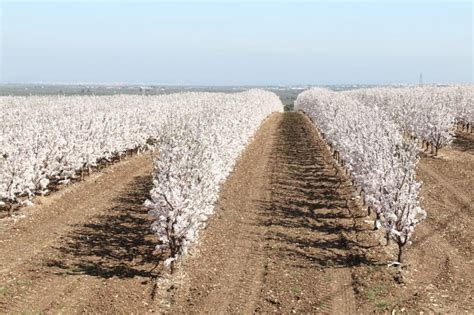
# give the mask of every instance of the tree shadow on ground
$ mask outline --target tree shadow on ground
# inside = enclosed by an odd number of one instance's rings
[[[311,266],[318,268],[330,267],[335,268],[351,267],[363,264],[368,265],[375,265],[380,264],[364,256],[364,251],[374,246],[363,244],[357,241],[356,233],[367,230],[366,228],[355,223],[355,219],[362,217],[357,213],[353,214],[349,208],[351,195],[344,183],[344,179],[337,175],[329,153],[323,144],[312,138],[311,131],[312,126],[303,123],[298,112],[291,115],[286,115],[280,130],[281,135],[278,139],[270,166],[272,170],[271,200],[257,200],[256,204],[263,210],[263,215],[259,223],[267,227],[266,241],[272,249],[272,253],[277,258],[283,259],[289,257],[293,258],[292,263],[295,267],[304,268]]]
[[[148,277],[153,276],[151,270],[159,261],[159,257],[153,254],[156,243],[150,228],[152,221],[143,205],[144,201],[149,197],[149,192],[153,186],[151,176],[143,176],[135,178],[123,191],[120,198],[113,201],[114,205],[102,214],[95,216],[83,224],[75,226],[74,230],[63,238],[60,245],[57,249],[59,258],[46,262],[48,266],[53,268],[54,273],[66,275],[85,274],[102,278],[116,277],[121,278],[129,278],[137,276]]]
[[[459,132],[455,135],[452,145],[454,149],[464,152],[466,152],[472,154],[474,154],[474,135],[472,132],[471,134]]]

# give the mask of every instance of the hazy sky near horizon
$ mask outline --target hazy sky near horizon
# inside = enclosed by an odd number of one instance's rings
[[[249,1],[198,2],[184,1],[177,2],[157,1],[132,2],[128,1],[31,1],[1,0],[0,82],[129,83],[205,85],[340,84],[362,83],[376,84],[417,82],[421,72],[426,82],[453,83],[473,83],[473,27],[472,23],[473,5],[471,1],[340,1],[262,1],[257,3]]]

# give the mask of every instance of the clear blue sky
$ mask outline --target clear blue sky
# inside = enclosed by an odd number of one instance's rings
[[[363,2],[297,1],[267,1],[185,2],[146,1],[139,3],[128,1],[53,2],[0,0],[1,4],[1,82],[98,82],[205,85],[328,84],[363,83],[415,83],[421,71],[426,82],[473,82],[472,2],[468,1],[400,1],[396,2],[374,1]]]

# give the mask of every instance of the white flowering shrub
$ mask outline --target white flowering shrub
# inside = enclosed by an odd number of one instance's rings
[[[459,125],[461,125],[464,130],[468,131],[473,132],[474,128],[474,85],[470,85],[466,86],[452,87],[452,93],[451,100],[455,107],[456,111],[456,120]]]
[[[398,262],[402,261],[402,251],[413,233],[415,226],[425,218],[426,214],[419,206],[418,197],[420,185],[416,180],[416,167],[418,160],[416,145],[412,142],[405,139],[398,125],[390,119],[390,115],[384,110],[374,105],[370,107],[363,104],[345,93],[332,92],[325,89],[313,88],[302,93],[298,96],[295,106],[297,110],[304,111],[312,120],[324,138],[330,145],[334,153],[351,175],[355,184],[362,190],[365,201],[369,209],[373,209],[378,214],[373,226],[377,228],[381,223],[380,218],[384,217],[384,225],[387,239],[396,241],[399,248]]]
[[[212,213],[218,196],[220,185],[230,173],[240,154],[263,120],[273,111],[283,111],[283,106],[279,98],[273,93],[260,90],[252,90],[236,94],[208,93],[186,93],[157,96],[134,96],[128,95],[106,96],[52,96],[0,97],[0,204],[18,202],[20,197],[47,192],[51,181],[67,182],[78,175],[78,171],[95,165],[103,160],[110,160],[130,150],[147,148],[152,144],[156,145],[151,199],[146,202],[155,221],[152,226],[160,242],[157,248],[170,250],[171,254],[165,264],[170,265],[180,256],[186,253],[190,245],[197,240],[198,233]]]
[[[13,203],[19,201],[18,197],[47,192],[50,181],[66,183],[77,176],[79,170],[95,166],[102,160],[109,160],[130,150],[145,147],[150,137],[159,135],[161,126],[164,122],[164,113],[174,110],[174,106],[179,104],[181,95],[152,97],[118,95],[120,96],[41,96],[15,97],[0,97],[0,200]]]
[[[220,186],[232,170],[239,156],[261,123],[270,113],[284,110],[280,100],[275,94],[259,90],[252,90],[247,92],[235,94],[221,94],[201,93],[188,100],[190,107],[196,100],[203,105],[197,113],[175,112],[174,116],[164,128],[157,145],[158,152],[154,162],[154,187],[151,193],[151,199],[146,204],[155,220],[152,228],[161,241],[157,248],[161,250],[169,250],[170,255],[164,264],[173,268],[176,259],[186,254],[191,244],[196,242],[199,232],[214,211],[214,204],[218,197]]]
[[[162,128],[170,123],[174,116],[186,113],[191,116],[202,111],[211,105],[220,106],[210,97],[204,97],[198,92],[156,96],[116,95],[114,96],[29,96],[25,97],[9,96],[0,97],[0,202],[18,203],[21,197],[47,192],[48,188],[53,181],[65,183],[78,176],[80,170],[96,166],[101,161],[111,160],[129,151],[148,147],[150,142],[156,141],[162,134]],[[253,92],[256,94],[265,92]]]
[[[433,87],[427,86],[425,87],[387,88],[373,88],[348,91],[344,93],[370,107],[377,107],[383,109],[398,126],[412,137],[420,139],[427,145],[431,145],[435,156],[439,149],[448,145],[452,142],[456,123],[461,124],[468,129],[474,121],[474,115],[473,86]]]

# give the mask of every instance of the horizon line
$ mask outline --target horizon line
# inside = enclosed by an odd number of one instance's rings
[[[264,86],[267,87],[286,87],[309,86],[332,86],[373,85],[420,85],[420,82],[401,82],[379,83],[369,83],[365,82],[355,83],[303,83],[281,84],[210,84],[164,83],[142,82],[80,82],[82,81],[74,82],[62,82],[58,81],[54,82],[32,81],[30,82],[0,82],[0,86],[9,85],[47,85],[52,86],[57,85],[84,86],[88,85],[105,86],[148,86],[171,87],[260,87]],[[474,84],[473,82],[425,82],[421,85],[470,85]]]

